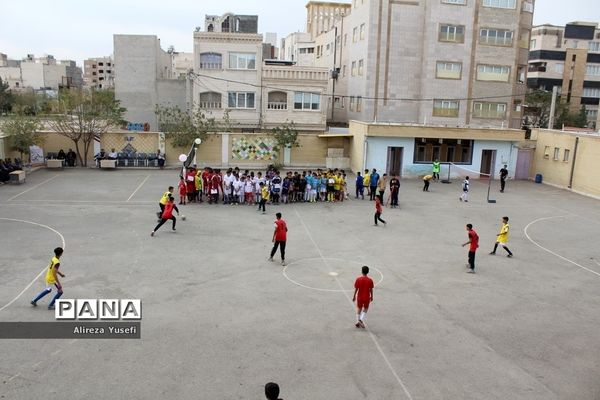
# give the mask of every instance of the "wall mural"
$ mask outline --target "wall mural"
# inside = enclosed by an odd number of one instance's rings
[[[243,137],[241,138],[234,138],[232,141],[232,159],[237,160],[271,161],[278,159],[278,151],[275,150],[276,142],[273,138],[251,138]]]

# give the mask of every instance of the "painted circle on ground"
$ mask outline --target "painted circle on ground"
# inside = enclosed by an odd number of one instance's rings
[[[289,263],[283,268],[282,273],[287,280],[296,285],[304,288],[318,291],[331,292],[352,292],[355,279],[361,275],[361,268],[366,263],[357,261],[347,260],[339,258],[325,258],[318,257],[297,260]],[[377,268],[369,265],[370,271],[369,275],[375,282],[376,287],[383,281],[383,273]]]

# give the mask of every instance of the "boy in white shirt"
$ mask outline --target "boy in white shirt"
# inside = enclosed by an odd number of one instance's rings
[[[243,186],[244,186],[243,182],[239,179],[237,175],[236,175],[232,184],[233,192],[232,200],[232,204],[240,205],[240,196],[243,203]]]
[[[235,178],[231,170],[228,170],[226,174],[223,178],[224,193],[225,203],[226,204],[232,203],[232,189],[233,189],[232,185]]]
[[[244,189],[245,199],[247,205],[252,205],[254,201],[254,193],[255,189],[254,187],[254,183],[251,177],[247,177],[245,181]]]
[[[468,202],[468,198],[469,186],[470,185],[468,176],[467,175],[462,185],[463,191],[463,192],[459,199],[461,201]]]
[[[260,185],[261,181],[264,185],[265,180],[262,176],[262,173],[258,172],[256,177],[254,178],[255,194],[255,204],[259,204],[261,199],[261,189]]]

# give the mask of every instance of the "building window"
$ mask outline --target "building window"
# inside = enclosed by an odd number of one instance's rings
[[[340,97],[336,96],[334,99],[334,108],[339,109],[343,109],[344,107],[344,97]]]
[[[360,40],[364,40],[365,38],[365,30],[366,26],[364,23],[360,25]]]
[[[595,98],[600,98],[600,88],[596,88],[584,87],[582,97]]]
[[[354,27],[353,30],[353,43],[357,42],[358,38],[358,27]]]
[[[553,159],[554,161],[558,161],[559,160],[560,148],[556,147],[554,149],[554,154]]]
[[[498,103],[478,102],[474,102],[473,109],[473,117],[478,118],[503,119],[506,117],[506,111],[507,107],[506,103]]]
[[[451,4],[465,5],[466,4],[466,0],[441,0],[442,3]]]
[[[526,75],[528,66],[520,65],[517,70],[517,83],[521,84],[525,84],[526,82]]]
[[[532,50],[536,48],[537,41],[535,40],[537,39],[534,39],[530,40],[530,49]]]
[[[356,112],[361,112],[362,110],[362,97],[360,96],[359,95],[356,99]]]
[[[508,82],[510,74],[510,67],[506,66],[490,65],[477,65],[477,80],[482,81]]]
[[[307,49],[305,48],[300,48],[299,50],[299,54],[306,54]]]
[[[534,5],[532,1],[530,0],[524,0],[522,10],[525,12],[533,13],[534,11]]]
[[[464,26],[441,24],[438,39],[443,42],[447,42],[464,43]]]
[[[588,47],[589,51],[592,52],[600,52],[600,42],[589,42]]]
[[[432,162],[437,159],[441,162],[450,162],[458,164],[472,164],[472,154],[473,140],[437,138],[415,138],[414,163],[418,163],[427,164]]]
[[[245,69],[252,70],[256,69],[256,55],[253,53],[229,53],[229,69]]]
[[[287,93],[282,91],[273,91],[268,93],[267,109],[274,110],[287,110]]]
[[[550,146],[545,146],[544,151],[544,158],[549,159],[549,156]]]
[[[342,76],[345,77],[346,75],[346,65],[343,65],[342,68]]]
[[[554,72],[557,73],[563,74],[564,72],[564,63],[556,63],[554,66]]]
[[[515,9],[516,7],[516,0],[483,0],[483,6],[496,8]]]
[[[351,95],[349,103],[350,101],[350,103],[349,107],[350,111],[354,111],[355,109],[355,98],[356,97],[352,96]]]
[[[600,64],[588,64],[586,67],[586,74],[589,75],[596,76],[600,76]]]
[[[351,76],[355,76],[356,74],[356,63],[354,60],[351,65]]]
[[[433,116],[442,117],[458,117],[459,113],[459,102],[451,100],[434,100],[433,109]]]
[[[204,92],[199,94],[199,107],[204,110],[215,109],[221,109],[222,107],[221,99],[222,99],[221,93],[213,92]]]
[[[228,92],[228,108],[247,109],[251,109],[255,108],[255,92]]]
[[[360,59],[358,63],[358,75],[361,76],[363,75],[363,72],[364,60]]]
[[[441,79],[461,79],[462,68],[462,64],[457,62],[452,62],[438,61],[436,65],[436,78]]]
[[[98,64],[99,66],[103,66],[104,65],[103,62],[99,62]]]
[[[484,28],[480,30],[480,44],[488,45],[501,46],[512,46],[513,40],[513,32],[509,30]]]
[[[294,97],[294,110],[320,110],[320,96],[318,93],[300,92],[295,92]]]
[[[586,115],[588,120],[596,121],[598,116],[598,110],[590,109],[586,109]]]
[[[92,73],[93,76],[97,75],[97,74],[94,70]]]
[[[563,158],[563,162],[567,162],[569,161],[570,151],[569,149],[565,149],[564,152]]]
[[[207,53],[200,53],[200,60],[199,69],[222,69],[222,55],[218,53],[209,52]]]

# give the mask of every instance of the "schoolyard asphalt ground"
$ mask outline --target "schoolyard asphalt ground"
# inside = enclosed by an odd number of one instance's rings
[[[0,340],[0,399],[58,398],[67,399],[262,399],[265,382],[278,381],[284,399],[600,399],[600,248],[599,201],[533,182],[508,181],[506,193],[498,193],[498,182],[493,182],[492,196],[498,203],[486,203],[487,184],[473,181],[469,203],[459,203],[460,183],[432,183],[429,193],[422,192],[419,180],[402,180],[399,209],[383,209],[388,226],[373,227],[373,202],[352,199],[339,204],[306,204],[267,206],[267,216],[256,212],[255,207],[196,204],[179,207],[188,220],[178,222],[176,233],[166,225],[151,238],[159,197],[169,184],[177,185],[177,171],[40,170],[28,176],[26,184],[0,186],[0,321],[53,321],[55,315],[46,309],[47,298],[35,309],[28,303],[43,287],[43,278],[34,279],[48,264],[53,248],[66,242],[62,265],[65,298],[140,298],[144,304],[140,340]],[[353,283],[363,265],[370,266],[377,285],[364,330],[354,328],[355,312],[351,300]],[[276,211],[281,211],[289,229],[286,267],[267,261]],[[471,222],[480,235],[476,274],[466,274],[465,224]],[[497,256],[489,256],[503,215],[510,216],[512,260],[499,249]]]

